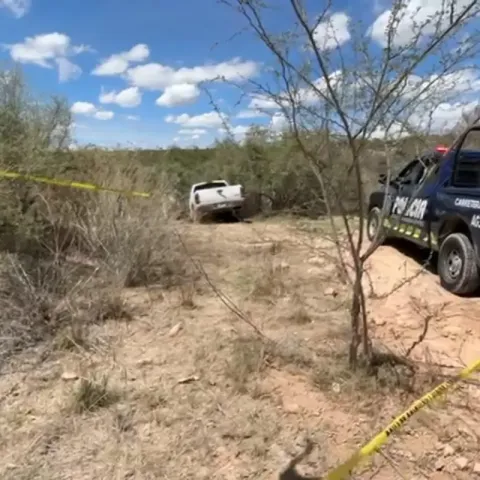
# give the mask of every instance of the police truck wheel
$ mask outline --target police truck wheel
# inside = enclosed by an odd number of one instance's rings
[[[471,242],[467,236],[461,233],[452,233],[442,242],[438,256],[438,271],[440,278],[442,287],[451,292],[458,295],[466,295],[474,292],[480,285],[480,277],[477,265],[475,252]]]
[[[379,231],[378,241],[379,243],[383,242],[384,238],[384,234],[382,225],[380,224],[381,218],[381,210],[377,207],[373,207],[370,211],[368,215],[367,222],[367,236],[369,241],[373,241],[378,231]]]

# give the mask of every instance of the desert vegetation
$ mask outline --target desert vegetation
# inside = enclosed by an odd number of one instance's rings
[[[332,75],[336,60],[315,42],[315,29],[328,19],[328,10],[311,25],[299,0],[285,2],[296,17],[294,33],[278,37],[268,32],[263,19],[265,2],[225,0],[245,21],[250,30],[271,53],[282,88],[273,91],[263,84],[242,85],[243,92],[273,102],[281,111],[286,124],[282,132],[252,126],[241,143],[231,135],[207,149],[125,150],[88,146],[72,149],[70,106],[62,98],[34,99],[18,67],[0,73],[0,170],[99,183],[113,188],[151,192],[150,198],[80,190],[20,180],[0,179],[0,422],[1,479],[98,478],[147,479],[170,478],[272,478],[310,438],[319,446],[302,471],[322,476],[349,455],[412,400],[446,378],[479,351],[476,299],[454,299],[439,288],[422,255],[364,242],[364,224],[367,199],[381,172],[389,175],[414,155],[439,143],[449,144],[478,112],[467,111],[463,121],[440,132],[417,118],[429,118],[447,97],[452,76],[479,52],[475,35],[462,35],[477,11],[476,2],[463,2],[446,23],[445,12],[419,28],[408,44],[398,48],[393,41],[402,13],[401,5],[393,12],[383,58],[369,57],[368,45],[359,39],[357,55]],[[472,379],[441,403],[422,411],[380,453],[356,470],[354,478],[470,478],[480,472],[477,455],[480,434],[478,385]],[[193,225],[186,221],[186,197],[190,185],[204,178],[223,178],[245,185],[248,195],[245,215],[254,218],[252,223]],[[443,70],[414,89],[409,81],[419,65],[433,54]],[[289,57],[292,44],[301,45],[309,60]],[[429,29],[428,42],[420,41],[422,29]]]

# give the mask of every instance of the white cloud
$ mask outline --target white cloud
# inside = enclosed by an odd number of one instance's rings
[[[167,87],[162,95],[156,100],[156,104],[159,106],[171,107],[184,105],[193,103],[200,95],[200,90],[197,85],[185,83],[173,85]]]
[[[462,115],[473,111],[478,105],[478,92],[480,92],[480,79],[477,72],[473,69],[464,69],[441,76],[433,75],[422,77],[415,75],[409,76],[402,91],[399,106],[403,105],[405,101],[415,100],[409,111],[404,112],[403,116],[406,121],[402,124],[396,123],[389,129],[388,136],[397,138],[409,134],[413,131],[427,131],[435,133],[442,133],[452,129],[462,119]],[[379,126],[372,134],[373,138],[383,138],[385,134],[385,129]],[[410,132],[405,131],[405,123],[409,126]],[[434,84],[430,87],[430,82],[435,80]]]
[[[31,7],[31,0],[0,0],[0,8],[5,8],[9,10],[15,17],[20,18],[27,14]]]
[[[58,69],[59,79],[60,82],[65,82],[76,79],[81,75],[82,69],[77,65],[72,62],[66,58],[56,58],[55,61],[57,65]]]
[[[455,103],[460,100],[464,103],[469,100],[468,95],[477,96],[480,91],[480,77],[478,71],[472,68],[467,68],[439,76],[435,74],[425,76],[411,75],[406,79],[405,83],[396,90],[398,97],[397,108],[415,97],[415,101],[409,110],[415,109],[429,114],[440,102]],[[360,75],[354,73],[347,78],[343,77],[339,70],[330,75],[330,84],[336,91],[345,109],[356,108],[356,112],[351,114],[360,119],[363,109],[359,107],[358,98],[365,98],[365,88]],[[321,101],[321,94],[328,96],[325,79],[320,78],[312,82],[316,88],[308,87],[300,88],[294,95],[296,105],[314,106]],[[271,97],[264,95],[254,95],[248,107],[268,111],[279,111],[280,107]],[[280,91],[277,95],[277,100],[287,111],[292,107],[286,93]],[[384,88],[391,88],[387,84]],[[367,88],[367,93],[371,91]],[[424,89],[424,93],[420,94]]]
[[[99,97],[100,103],[105,104],[116,104],[122,107],[129,108],[138,107],[141,103],[142,99],[142,95],[140,91],[137,87],[131,87],[118,92],[114,91],[106,92],[102,92]]]
[[[480,91],[480,79],[477,70],[470,68],[465,68],[441,76],[433,74],[424,78],[417,75],[410,75],[406,80],[405,88],[403,92],[403,96],[410,98],[419,94],[422,90],[426,90],[424,94],[420,95],[419,101],[424,100],[432,95],[438,99],[440,97],[444,100],[449,97],[472,93]]]
[[[215,111],[210,112],[194,116],[191,116],[187,114],[183,114],[176,116],[170,115],[164,118],[167,123],[172,123],[180,125],[187,128],[211,128],[220,127],[226,119],[224,115],[219,113]]]
[[[467,68],[442,75],[435,74],[429,75],[410,75],[404,84],[395,92],[398,97],[392,110],[385,120],[395,115],[400,123],[393,125],[389,131],[389,136],[399,137],[407,134],[406,130],[401,128],[401,123],[407,121],[410,125],[410,132],[415,130],[420,131],[428,130],[436,132],[441,132],[453,127],[459,120],[464,112],[471,110],[478,104],[478,96],[480,92],[480,75],[476,68]],[[355,72],[347,78],[343,77],[339,71],[332,73],[331,83],[339,95],[343,106],[350,114],[352,118],[359,122],[363,121],[366,110],[370,104],[368,99],[372,94],[369,89],[365,89],[362,83],[361,73]],[[289,127],[289,123],[282,113],[280,107],[268,96],[256,95],[251,100],[250,107],[264,109],[273,113],[269,128],[275,131],[281,131]],[[315,105],[321,100],[321,96],[312,88],[301,88],[296,93],[296,105],[301,104],[305,106]],[[279,92],[277,98],[287,111],[291,110],[285,92]],[[325,81],[320,78],[313,82],[321,93],[327,94]],[[385,131],[380,126],[373,134],[373,138],[383,138]],[[405,107],[404,111],[399,113],[401,107]],[[391,88],[387,84],[385,88]]]
[[[199,128],[195,129],[180,129],[178,132],[179,135],[203,135],[207,133],[207,130],[203,129],[197,129]]]
[[[251,119],[265,117],[266,115],[265,113],[257,109],[247,109],[239,112],[236,116],[237,118],[242,119]],[[254,101],[252,100],[251,104]]]
[[[127,52],[123,52],[122,54],[127,61],[132,62],[141,62],[146,60],[150,56],[150,51],[148,45],[144,44],[138,44],[133,47]]]
[[[32,37],[26,37],[23,42],[10,45],[6,45],[12,59],[17,62],[25,64],[33,64],[45,68],[52,68],[57,64],[59,75],[59,80],[62,82],[77,78],[82,72],[81,68],[68,60],[67,57],[73,56],[91,50],[90,47],[84,45],[74,46],[71,43],[71,39],[65,34],[54,32],[55,33],[43,34]]]
[[[250,127],[248,126],[242,125],[239,125],[235,126],[229,126],[228,130],[224,127],[219,128],[218,131],[222,136],[229,135],[233,136],[234,140],[235,140],[242,143],[245,139],[247,134],[250,129]]]
[[[462,120],[462,115],[473,111],[479,105],[478,101],[464,102],[459,101],[454,103],[443,102],[438,105],[431,111],[429,116],[426,114],[422,115],[420,110],[411,120],[411,123],[416,130],[431,131],[437,133],[442,133],[455,127],[458,122]]]
[[[96,107],[92,103],[79,101],[74,103],[71,108],[71,112],[75,114],[86,115],[92,115],[97,111]]]
[[[443,102],[430,109],[418,110],[404,124],[398,122],[392,123],[387,134],[385,127],[380,126],[372,133],[371,138],[382,138],[398,139],[410,135],[414,132],[422,131],[440,134],[450,131],[462,120],[462,116],[475,110],[479,104],[476,100],[471,102],[452,102],[454,103]]]
[[[407,129],[405,125],[400,123],[396,122],[389,127],[388,132],[385,127],[379,126],[374,130],[370,136],[370,138],[375,139],[399,139],[410,135],[411,132]]]
[[[140,119],[140,117],[135,115],[127,115],[126,118],[127,120],[132,121],[139,121]]]
[[[105,60],[92,71],[92,75],[103,76],[113,76],[122,74],[126,72],[131,63],[141,62],[146,60],[150,54],[149,47],[145,44],[138,44],[127,51],[112,55]]]
[[[114,113],[110,111],[99,110],[95,105],[89,102],[83,102],[79,101],[74,103],[71,108],[71,111],[73,114],[87,116],[95,118],[99,120],[109,120],[114,117]]]
[[[249,131],[250,127],[241,125],[237,125],[237,126],[231,128],[230,130],[231,132],[237,140],[243,140],[248,131]]]
[[[394,16],[399,20],[395,30],[395,35],[392,41],[394,46],[404,46],[408,44],[418,37],[434,34],[439,27],[444,28],[450,21],[450,15],[453,1],[437,0],[405,0],[403,9]],[[388,30],[391,20],[392,10],[388,9],[379,15],[369,29],[369,33],[374,40],[384,47],[388,45]],[[471,3],[471,0],[456,0],[454,6],[457,14],[463,10],[467,5]],[[478,6],[473,9],[471,14],[480,10]]]
[[[280,108],[277,102],[271,97],[266,95],[260,94],[252,95],[252,99],[248,105],[248,109],[255,110],[271,110]]]
[[[276,112],[272,117],[270,124],[270,128],[275,132],[280,132],[285,130],[288,128],[289,124],[288,120],[283,113],[279,112]]]
[[[315,88],[311,86],[300,88],[295,92],[291,92],[295,102],[297,105],[301,104],[305,106],[311,106],[317,103],[321,100],[321,94],[328,95],[325,79],[321,77],[311,82]],[[282,107],[287,108],[291,107],[291,101],[286,92],[279,92],[274,99],[271,95],[257,94],[252,95],[252,99],[249,104],[248,108],[256,110],[277,110]],[[342,75],[340,70],[330,73],[330,85],[337,90],[342,87]]]
[[[95,118],[101,120],[109,120],[113,118],[114,117],[114,113],[110,111],[97,111],[94,115]]]
[[[48,34],[38,35],[34,37],[26,37],[23,43],[19,43],[8,46],[12,60],[22,63],[31,63],[48,68],[52,67],[50,61],[58,57],[66,57],[70,44],[70,39],[67,35],[58,33],[52,33]]]
[[[250,78],[258,73],[259,65],[252,61],[241,61],[238,57],[231,60],[217,64],[198,66],[189,68],[185,67],[178,69],[156,63],[151,63],[131,68],[126,73],[127,78],[132,85],[151,90],[162,90],[170,86],[178,84],[197,84],[206,81],[226,80],[231,81],[239,81]]]
[[[350,17],[342,12],[338,12],[331,15],[329,19],[322,22],[316,27],[313,35],[316,45],[319,50],[331,50],[340,46],[349,41],[351,37],[349,31]]]
[[[75,122],[72,122],[71,124],[71,128],[74,129],[87,129],[90,128],[86,125]]]
[[[189,135],[179,135],[173,138],[173,144],[180,148],[187,148],[198,147],[202,144],[205,145],[205,143],[209,141],[210,137],[207,138],[203,137],[202,139],[202,135],[197,133]]]

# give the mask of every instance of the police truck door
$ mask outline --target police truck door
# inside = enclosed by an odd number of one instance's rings
[[[423,184],[430,171],[430,170],[421,158],[417,158],[410,163],[402,172],[396,180],[398,184],[398,192],[396,196],[393,200],[391,214],[394,232],[403,237],[407,237],[422,244],[427,228],[426,222],[427,216],[428,198],[425,198]]]

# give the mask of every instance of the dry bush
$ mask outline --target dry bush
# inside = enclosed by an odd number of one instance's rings
[[[90,316],[90,320],[101,323],[110,320],[122,320],[129,321],[133,320],[133,314],[128,304],[119,291],[111,290],[105,287],[104,291],[93,291],[90,300],[90,308],[86,311]]]
[[[78,350],[90,350],[90,342],[88,325],[82,322],[74,322],[58,331],[53,340],[53,348],[57,350],[63,350],[67,351]]]
[[[0,356],[7,355],[13,351],[32,345],[54,332],[57,327],[70,320],[68,311],[56,308],[67,294],[69,286],[67,281],[71,278],[64,265],[53,260],[41,259],[25,255],[4,254],[0,258],[0,281],[1,285],[0,298]]]
[[[102,192],[87,192],[66,188],[38,185],[28,186],[34,193],[28,209],[12,208],[8,213],[7,224],[16,228],[0,230],[0,245],[3,251],[0,258],[0,357],[5,357],[14,352],[56,335],[76,322],[75,330],[68,333],[63,347],[76,345],[81,328],[77,323],[101,322],[112,319],[132,319],[132,314],[120,294],[122,288],[155,284],[163,288],[184,285],[194,275],[188,259],[184,254],[172,222],[176,214],[176,208],[167,178],[160,173],[153,178],[120,166],[115,169],[102,167],[105,161],[100,152],[94,152],[91,166],[99,165],[98,174],[92,176],[96,182],[118,188],[141,191],[155,187],[152,198],[130,198]],[[80,335],[86,337],[83,330]]]
[[[227,363],[225,371],[225,376],[232,381],[233,388],[240,393],[246,393],[248,382],[252,376],[261,372],[265,369],[269,360],[269,352],[270,346],[261,339],[257,337],[238,337],[233,341],[232,346],[231,355]]]

